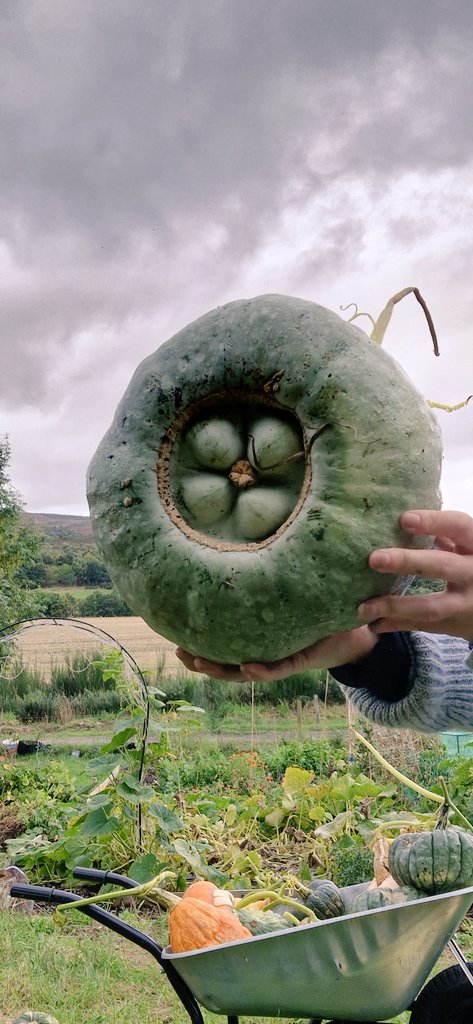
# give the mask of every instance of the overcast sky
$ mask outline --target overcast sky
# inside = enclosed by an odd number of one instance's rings
[[[87,513],[85,471],[138,362],[184,325],[222,302],[272,291],[299,295],[335,309],[352,301],[376,315],[390,295],[406,285],[417,285],[430,305],[442,352],[435,360],[421,310],[412,296],[396,309],[385,345],[428,398],[454,404],[473,392],[473,7],[469,0],[195,0],[2,0],[0,7],[0,260],[1,318],[0,433],[9,433],[12,449],[11,476],[29,511]],[[455,414],[438,413],[445,439],[444,504],[473,511],[473,404]]]

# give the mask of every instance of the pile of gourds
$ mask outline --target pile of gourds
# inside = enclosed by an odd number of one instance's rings
[[[406,902],[468,887],[473,884],[473,833],[454,828],[440,828],[430,831],[403,833],[393,840],[380,840],[375,851],[375,877],[370,885],[349,903],[335,884],[327,879],[315,879],[309,886],[297,885],[298,899],[270,891],[254,891],[237,900],[230,892],[205,881],[194,882],[174,904],[169,917],[170,943],[173,952],[179,953],[245,939],[313,922]]]

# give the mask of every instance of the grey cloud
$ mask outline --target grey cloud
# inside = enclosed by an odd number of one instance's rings
[[[110,253],[127,247],[137,225],[174,251],[182,242],[182,223],[194,216],[201,225],[210,214],[229,226],[230,249],[250,248],[279,206],[289,178],[308,174],[307,155],[313,138],[349,134],[340,161],[358,170],[430,165],[458,157],[468,144],[460,117],[452,118],[451,105],[468,102],[457,73],[467,57],[468,4],[416,3],[380,4],[375,0],[333,3],[224,0],[220,3],[177,3],[81,2],[52,0],[10,7],[11,19],[4,18],[4,38],[11,38],[3,91],[4,121],[4,230],[24,259],[35,259],[27,246],[31,230],[47,238],[68,226],[93,258],[99,243]],[[416,75],[405,95],[403,109],[386,111],[383,99],[392,66],[409,58]],[[437,144],[432,148],[427,116],[438,95],[448,133],[435,130]],[[360,111],[368,109],[370,117],[359,124]]]

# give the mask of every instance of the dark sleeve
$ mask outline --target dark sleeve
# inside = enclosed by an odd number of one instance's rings
[[[380,635],[378,642],[368,656],[356,663],[337,667],[330,669],[331,675],[339,682],[348,687],[366,689],[386,702],[397,702],[409,694],[413,684],[411,659],[408,646],[404,638],[409,635],[399,632]]]

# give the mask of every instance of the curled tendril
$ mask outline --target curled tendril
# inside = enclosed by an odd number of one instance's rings
[[[341,306],[339,307],[341,311],[346,311],[350,308],[354,306],[355,312],[349,317],[347,322],[351,323],[356,319],[362,317],[367,317],[370,321],[374,329],[376,325],[375,321],[371,314],[366,312],[360,312],[356,303],[352,302],[345,306]]]

